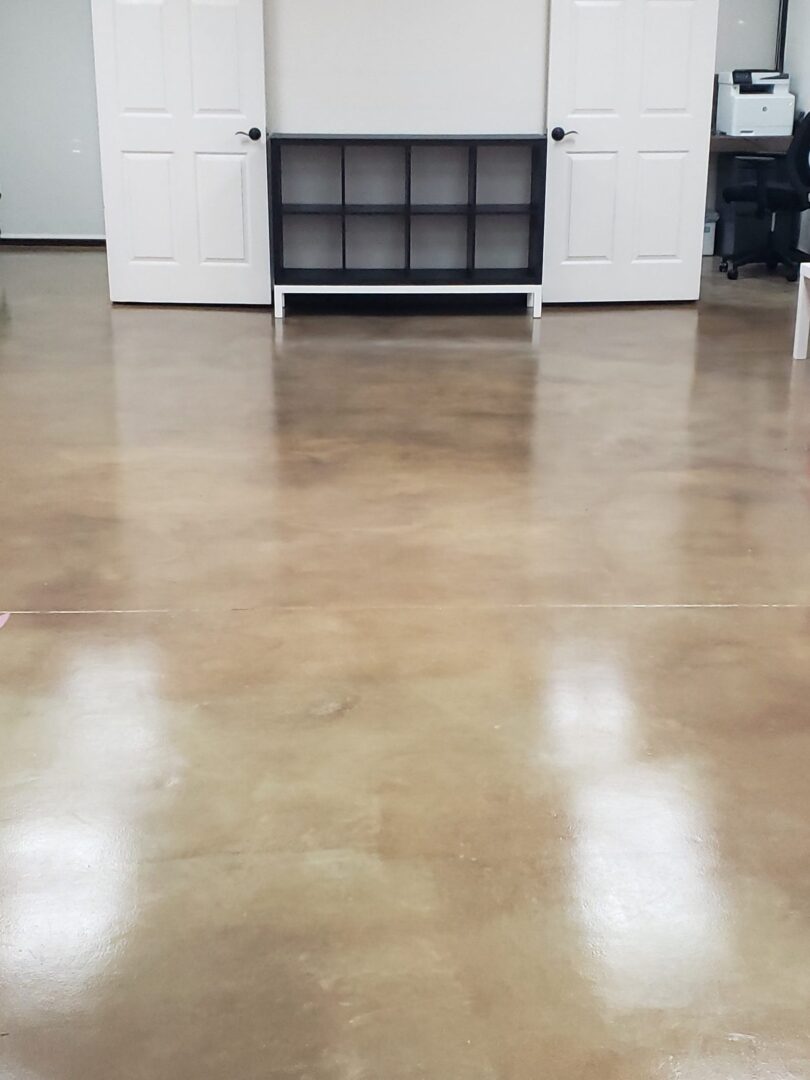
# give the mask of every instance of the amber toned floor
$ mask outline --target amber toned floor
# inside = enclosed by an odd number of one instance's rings
[[[13,613],[0,631],[0,1078],[17,1080],[809,1080],[810,1065],[810,366],[790,361],[794,292],[777,279],[709,280],[700,307],[547,310],[539,328],[526,315],[379,317],[291,316],[278,332],[266,312],[109,308],[102,255],[95,252],[0,252],[0,609]]]

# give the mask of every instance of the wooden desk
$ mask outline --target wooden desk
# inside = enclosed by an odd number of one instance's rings
[[[755,153],[772,154],[782,154],[786,153],[793,139],[793,135],[773,136],[732,136],[721,134],[712,134],[710,144],[710,154],[734,154],[738,153],[747,154]]]

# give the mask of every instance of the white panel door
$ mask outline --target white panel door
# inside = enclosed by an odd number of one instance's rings
[[[551,0],[548,112],[549,135],[544,258],[543,300],[551,302],[694,300],[699,296],[710,129],[718,0]],[[558,142],[551,136],[555,128],[567,133]]]
[[[264,45],[262,0],[92,0],[93,23],[110,293],[112,301],[173,303],[270,304],[271,295],[265,117]]]

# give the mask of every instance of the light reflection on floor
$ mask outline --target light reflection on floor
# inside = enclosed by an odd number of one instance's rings
[[[552,761],[559,769],[567,792],[568,815],[573,835],[572,849],[574,905],[593,959],[595,984],[607,1005],[619,1009],[679,1007],[696,1001],[705,985],[721,979],[731,957],[728,915],[716,869],[714,843],[700,775],[689,759],[651,760],[643,755],[643,717],[638,717],[620,665],[581,657],[575,646],[569,655],[556,657],[548,695],[545,733]]]
[[[75,651],[58,694],[45,706],[51,713],[39,719],[49,736],[40,751],[50,759],[46,768],[19,792],[15,810],[0,834],[5,891],[3,914],[4,968],[16,983],[15,1006],[24,1013],[27,1001],[41,1009],[43,1000],[64,1013],[94,978],[108,970],[130,927],[136,904],[137,829],[143,790],[165,775],[174,753],[166,741],[164,705],[158,692],[159,656],[153,648],[134,642],[128,645],[96,646]]]

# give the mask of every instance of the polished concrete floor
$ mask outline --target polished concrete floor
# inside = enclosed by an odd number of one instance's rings
[[[810,1066],[810,366],[790,361],[794,292],[778,279],[708,280],[701,306],[547,310],[539,328],[524,313],[369,317],[295,315],[277,330],[265,311],[109,308],[99,252],[0,251],[0,609],[12,613],[0,630],[0,1078],[24,1080],[808,1080]]]

